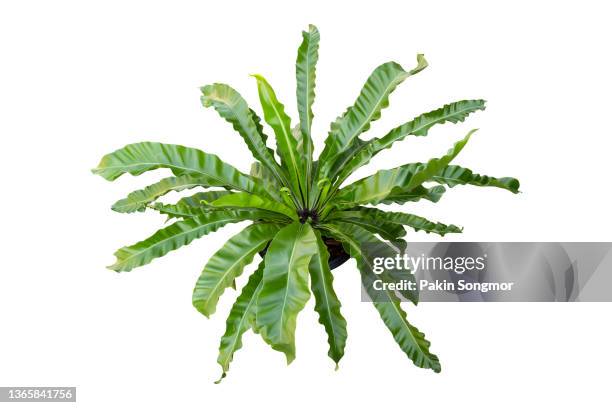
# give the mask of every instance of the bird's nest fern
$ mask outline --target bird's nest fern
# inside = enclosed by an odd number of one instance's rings
[[[264,119],[276,137],[276,153],[269,148],[261,119],[236,90],[227,85],[216,83],[202,87],[201,104],[215,109],[242,137],[256,161],[247,175],[214,155],[192,148],[177,145],[149,142],[131,144],[105,156],[92,172],[112,181],[126,173],[137,175],[158,168],[169,169],[173,175],[129,195],[112,206],[113,210],[127,214],[152,208],[175,221],[141,242],[117,250],[113,271],[130,271],[229,224],[247,220],[253,222],[230,239],[210,258],[197,281],[193,294],[193,305],[207,317],[214,313],[219,298],[260,252],[265,254],[243,288],[229,314],[226,331],[221,338],[218,361],[225,374],[246,330],[252,329],[276,350],[283,352],[289,362],[295,358],[295,320],[312,293],[320,322],[327,332],[330,358],[337,364],[342,358],[347,337],[346,324],[333,284],[330,262],[330,247],[335,260],[345,252],[355,259],[365,288],[371,288],[372,274],[364,244],[379,243],[384,247],[401,241],[406,227],[442,235],[462,231],[456,226],[432,222],[413,214],[385,211],[374,207],[379,204],[401,204],[423,200],[437,202],[448,187],[467,185],[497,187],[516,193],[520,183],[515,179],[484,176],[451,163],[467,143],[473,130],[455,144],[446,154],[423,163],[412,163],[380,171],[347,185],[344,180],[380,152],[408,136],[426,136],[433,125],[462,122],[472,113],[485,108],[485,100],[460,100],[423,114],[391,130],[385,136],[365,140],[360,137],[388,105],[389,95],[399,84],[428,67],[424,55],[417,55],[417,66],[407,71],[396,62],[387,62],[377,67],[368,78],[354,104],[333,122],[318,160],[313,160],[312,120],[319,33],[316,27],[310,25],[298,50],[296,64],[298,124],[294,126],[267,79],[254,74]],[[440,364],[422,333],[408,322],[397,293],[386,290],[370,294],[375,307],[401,349],[418,366],[439,372]],[[173,204],[157,202],[165,193],[196,188],[204,189]],[[416,305],[418,293],[402,293]]]

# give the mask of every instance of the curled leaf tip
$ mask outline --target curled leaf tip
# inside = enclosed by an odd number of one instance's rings
[[[219,379],[215,381],[214,380],[214,384],[220,384],[222,380],[226,377],[226,373],[224,370],[223,372]]]
[[[119,270],[116,264],[114,264],[106,266],[106,269],[108,269],[117,273],[119,273],[122,271],[120,270]]]
[[[308,26],[310,31],[318,31],[318,28],[313,24],[309,24],[309,26]]]

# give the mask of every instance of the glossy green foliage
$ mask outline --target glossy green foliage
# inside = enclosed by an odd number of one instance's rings
[[[231,286],[235,279],[242,274],[243,269],[252,262],[255,255],[264,248],[269,241],[275,236],[279,229],[278,225],[271,223],[256,223],[246,228],[226,242],[221,249],[210,258],[203,270],[196,284],[193,294],[193,304],[197,310],[206,316],[210,316],[215,311],[217,302],[227,287]]]
[[[310,296],[308,281],[308,274],[310,261],[318,252],[315,235],[309,223],[294,222],[280,230],[271,242],[266,254],[262,288],[257,300],[256,328],[261,334],[264,340],[275,349],[284,352],[289,364],[295,357],[295,332],[297,315],[302,310]]]
[[[312,258],[310,262],[309,269],[311,280],[311,289],[315,299],[315,309],[319,316],[319,321],[324,327],[328,337],[329,349],[328,355],[337,364],[343,356],[347,337],[346,322],[340,311],[341,304],[337,296],[333,287],[333,276],[329,267],[329,254],[326,246],[318,230],[314,230],[318,250]]]
[[[263,283],[263,271],[266,264],[262,261],[257,269],[250,277],[234,304],[227,319],[226,326],[226,330],[221,339],[219,350],[218,362],[221,366],[223,370],[222,379],[226,374],[235,352],[242,347],[242,335],[249,329],[254,327],[256,312],[257,299]]]
[[[215,83],[201,87],[203,107],[212,107],[243,139],[255,159],[248,174],[201,150],[177,145],[149,142],[131,144],[105,156],[93,172],[111,181],[126,173],[136,176],[155,169],[169,169],[168,177],[132,193],[113,204],[112,210],[123,213],[143,212],[148,209],[167,216],[171,223],[138,243],[118,249],[112,271],[128,271],[148,263],[228,224],[246,221],[251,223],[221,246],[206,263],[193,291],[193,306],[209,318],[228,287],[234,287],[259,253],[264,258],[250,275],[230,311],[220,344],[218,361],[225,377],[236,351],[241,348],[243,334],[250,328],[275,350],[284,353],[288,363],[296,357],[295,335],[298,316],[313,294],[314,310],[327,337],[329,356],[337,366],[344,355],[347,338],[347,327],[329,264],[342,248],[355,260],[366,292],[399,347],[415,365],[438,372],[441,366],[423,333],[410,323],[400,303],[400,296],[417,305],[418,290],[379,291],[372,288],[372,281],[396,282],[398,278],[416,279],[404,271],[388,269],[376,276],[372,271],[372,257],[395,256],[406,249],[407,230],[438,234],[459,233],[463,230],[455,225],[431,221],[417,215],[398,211],[385,211],[374,206],[382,204],[403,204],[424,200],[437,203],[449,188],[459,185],[493,187],[518,193],[519,181],[509,177],[490,177],[451,163],[464,148],[475,130],[459,141],[446,153],[432,159],[382,170],[347,185],[348,177],[378,154],[409,136],[425,137],[434,131],[437,124],[464,122],[472,113],[485,110],[485,101],[480,99],[457,101],[417,116],[378,137],[360,138],[389,105],[391,94],[402,82],[424,70],[429,63],[419,53],[415,67],[408,71],[393,60],[378,66],[367,79],[354,103],[333,122],[318,160],[314,159],[313,108],[320,35],[318,29],[311,25],[303,32],[295,63],[297,120],[294,124],[270,83],[262,75],[254,75],[261,107],[259,115],[230,85]],[[198,188],[172,204],[161,200],[166,194],[179,192]],[[261,116],[276,140],[276,151],[272,149]]]

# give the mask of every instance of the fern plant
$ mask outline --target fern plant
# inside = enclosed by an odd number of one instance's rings
[[[140,267],[228,224],[247,221],[252,223],[227,241],[206,263],[193,291],[193,306],[207,317],[214,313],[220,297],[259,253],[265,254],[239,295],[228,316],[226,330],[221,339],[218,360],[225,375],[246,330],[253,329],[274,349],[284,353],[289,364],[294,358],[296,318],[313,293],[316,311],[328,337],[330,358],[337,364],[343,356],[347,337],[346,324],[334,289],[330,262],[340,263],[346,254],[355,259],[364,285],[384,323],[403,352],[419,367],[440,371],[439,359],[429,350],[430,343],[419,330],[407,321],[405,311],[400,307],[398,293],[417,304],[418,292],[373,291],[371,283],[374,279],[393,279],[392,274],[373,275],[365,248],[369,243],[401,242],[407,228],[441,234],[462,232],[458,227],[429,221],[413,214],[385,211],[374,207],[379,204],[403,204],[420,200],[438,201],[447,187],[462,185],[497,187],[516,193],[519,187],[518,179],[482,176],[466,168],[450,164],[467,143],[473,130],[455,144],[446,154],[422,163],[411,163],[378,172],[347,185],[345,181],[355,171],[385,149],[409,136],[425,136],[435,124],[463,122],[471,113],[485,108],[485,100],[461,100],[421,115],[393,129],[382,137],[365,140],[360,137],[389,105],[388,96],[399,84],[428,67],[424,55],[417,55],[417,65],[407,72],[396,62],[387,62],[377,67],[368,78],[354,104],[333,122],[318,161],[313,159],[312,129],[316,63],[318,59],[319,31],[310,25],[298,50],[296,64],[298,124],[294,126],[272,87],[264,77],[254,74],[264,118],[276,137],[276,153],[267,146],[267,136],[259,116],[232,86],[216,83],[201,88],[203,106],[214,108],[242,137],[256,160],[249,174],[245,174],[214,155],[180,145],[146,142],[131,144],[105,156],[92,172],[112,181],[126,173],[136,176],[157,168],[169,169],[173,175],[117,201],[111,208],[118,212],[129,213],[151,209],[171,217],[175,222],[142,241],[117,250],[115,263],[108,268],[118,272]],[[158,201],[165,193],[195,188],[205,189],[170,205]]]

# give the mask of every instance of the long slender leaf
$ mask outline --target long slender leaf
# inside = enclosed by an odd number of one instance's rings
[[[520,185],[519,180],[509,177],[498,178],[474,173],[469,169],[454,165],[451,165],[444,168],[434,175],[430,180],[453,187],[457,185],[463,185],[467,184],[482,187],[495,187],[505,189],[514,193],[518,193]]]
[[[381,200],[380,203],[387,204],[404,204],[407,202],[415,202],[424,199],[436,203],[440,200],[442,196],[446,191],[445,186],[438,185],[428,188],[421,185],[411,190],[407,191],[395,190]],[[334,203],[332,207],[337,210],[351,209],[356,207],[355,203],[346,201],[342,202]],[[327,207],[326,211],[330,211]]]
[[[321,237],[319,231],[314,230],[317,241],[318,252],[311,259],[309,268],[311,280],[311,286],[312,292],[315,298],[315,309],[319,316],[319,321],[324,327],[328,336],[329,349],[328,355],[337,365],[343,356],[347,337],[346,322],[340,311],[341,305],[333,288],[333,276],[328,264],[329,254],[326,246]]]
[[[251,208],[265,210],[285,215],[290,219],[297,220],[298,218],[296,211],[281,203],[267,198],[252,194],[246,193],[234,193],[219,198],[211,203],[211,206],[218,207],[243,208]]]
[[[304,160],[306,196],[308,196],[308,190],[311,183],[311,177],[313,154],[313,144],[311,132],[312,121],[313,115],[312,110],[312,106],[315,96],[316,65],[318,60],[318,49],[320,36],[318,30],[314,25],[310,25],[308,31],[302,31],[303,40],[298,50],[296,65],[296,79],[297,87],[296,92],[301,134],[303,141],[303,154]]]
[[[104,156],[98,166],[92,172],[101,176],[110,181],[114,180],[126,173],[138,175],[148,171],[160,168],[169,168],[176,176],[189,175],[206,177],[211,186],[214,186],[266,195],[266,190],[250,177],[242,173],[232,166],[222,161],[218,156],[205,153],[197,149],[177,145],[148,142],[143,142],[128,145]]]
[[[440,372],[441,368],[438,357],[429,351],[430,343],[418,329],[407,321],[405,311],[401,308],[399,300],[396,294],[389,290],[374,290],[373,282],[381,278],[381,276],[374,274],[371,267],[367,263],[367,256],[362,252],[363,243],[358,240],[361,233],[352,228],[335,224],[322,226],[339,239],[346,243],[350,250],[351,257],[355,258],[359,269],[361,273],[362,283],[367,292],[372,299],[377,299],[372,302],[387,327],[402,350],[418,367],[431,369],[435,372]]]
[[[206,187],[210,185],[207,178],[203,176],[198,176],[184,175],[177,177],[171,177],[163,179],[156,183],[131,193],[125,198],[120,200],[113,204],[112,209],[117,212],[124,213],[130,213],[138,211],[144,211],[148,204],[171,191],[180,191],[197,187]]]
[[[257,115],[249,108],[246,102],[238,92],[228,85],[216,83],[217,84],[208,85],[201,88],[202,94],[201,100],[204,107],[208,107],[212,106],[219,114],[222,117],[232,124],[234,129],[241,135],[254,157],[266,166],[272,173],[279,182],[282,182],[282,171],[274,158],[273,151],[265,145],[266,138]]]
[[[432,159],[426,163],[413,163],[388,170],[381,170],[370,176],[359,180],[340,190],[334,200],[334,201],[343,206],[343,203],[364,204],[368,203],[373,204],[379,203],[392,193],[397,193],[411,191],[429,179],[434,175],[447,166],[459,153],[468,141],[471,135],[476,130],[471,130],[465,138],[456,143],[445,155],[439,158]]]
[[[454,225],[447,225],[442,223],[430,221],[422,217],[416,215],[398,212],[393,212],[385,211],[375,208],[359,207],[354,210],[339,212],[335,218],[350,222],[355,219],[367,220],[374,224],[384,225],[387,223],[405,225],[410,227],[417,231],[424,231],[427,233],[435,233],[443,236],[448,233],[461,233],[462,229]]]
[[[456,123],[464,121],[470,114],[476,111],[485,109],[485,100],[464,100],[445,105],[442,107],[419,116],[412,120],[393,129],[382,138],[375,138],[363,143],[352,145],[335,163],[330,175],[330,179],[338,178],[336,182],[339,186],[351,174],[360,167],[367,164],[372,158],[381,151],[391,147],[394,142],[402,140],[409,135],[418,136],[426,136],[430,128],[437,124],[442,124],[447,122]]]
[[[407,202],[413,202],[425,199],[434,203],[438,202],[446,190],[443,186],[436,186],[429,188],[419,186],[409,191],[393,192],[384,198],[380,203],[389,204],[403,204]]]
[[[226,322],[226,329],[221,339],[219,349],[219,353],[217,361],[221,365],[223,372],[221,379],[225,377],[233,358],[234,353],[242,347],[242,337],[245,332],[253,326],[255,317],[256,307],[256,300],[262,286],[262,279],[265,262],[261,261],[256,271],[252,274],[232,307]]]
[[[291,129],[291,120],[285,112],[283,104],[279,102],[273,89],[266,79],[259,75],[253,75],[257,82],[259,97],[264,113],[264,120],[271,126],[275,133],[277,144],[277,150],[281,159],[281,164],[288,171],[291,184],[295,194],[299,194],[303,203],[304,201],[303,197],[304,191],[303,187],[304,181],[304,176],[302,172],[303,167],[300,163],[297,148],[297,141],[293,135]]]
[[[304,307],[310,295],[308,284],[308,270],[311,259],[317,252],[316,236],[309,224],[302,224],[295,222],[280,230],[270,244],[265,257],[264,283],[257,300],[256,328],[263,338],[274,349],[284,353],[289,364],[295,357],[295,331],[297,315]]]
[[[349,211],[339,211],[329,216],[330,220],[341,220],[348,223],[358,225],[371,232],[380,235],[383,239],[390,240],[396,240],[406,235],[406,232],[403,225],[378,219],[374,219],[373,217],[366,217],[358,210],[353,210]]]
[[[410,71],[406,71],[398,64],[394,62],[385,63],[376,68],[367,80],[353,106],[349,107],[344,114],[332,123],[330,132],[325,142],[325,146],[319,160],[320,164],[319,171],[320,177],[328,177],[331,167],[339,156],[360,134],[369,129],[371,122],[380,118],[382,109],[386,108],[389,104],[389,95],[397,86],[407,78],[421,71],[427,67],[427,62],[421,53],[417,57],[417,66]]]
[[[262,250],[278,231],[280,227],[274,224],[259,223],[251,225],[232,237],[208,261],[195,285],[192,300],[194,307],[201,313],[208,317],[215,312],[217,302],[224,291],[242,272],[245,267],[251,263],[255,254]]]
[[[148,238],[135,244],[120,249],[115,252],[116,262],[107,268],[117,271],[129,271],[135,268],[149,263],[153,260],[190,243],[194,240],[214,231],[227,224],[255,218],[257,213],[246,211],[216,211],[194,218],[178,221],[165,228],[159,230]]]
[[[211,202],[219,198],[232,193],[231,191],[221,190],[223,191],[213,191],[199,192],[191,196],[181,198],[176,204],[152,203],[149,207],[163,214],[168,215],[169,218],[185,218],[196,217],[210,211],[222,210],[224,209],[211,207],[210,205],[204,205],[203,202]]]

